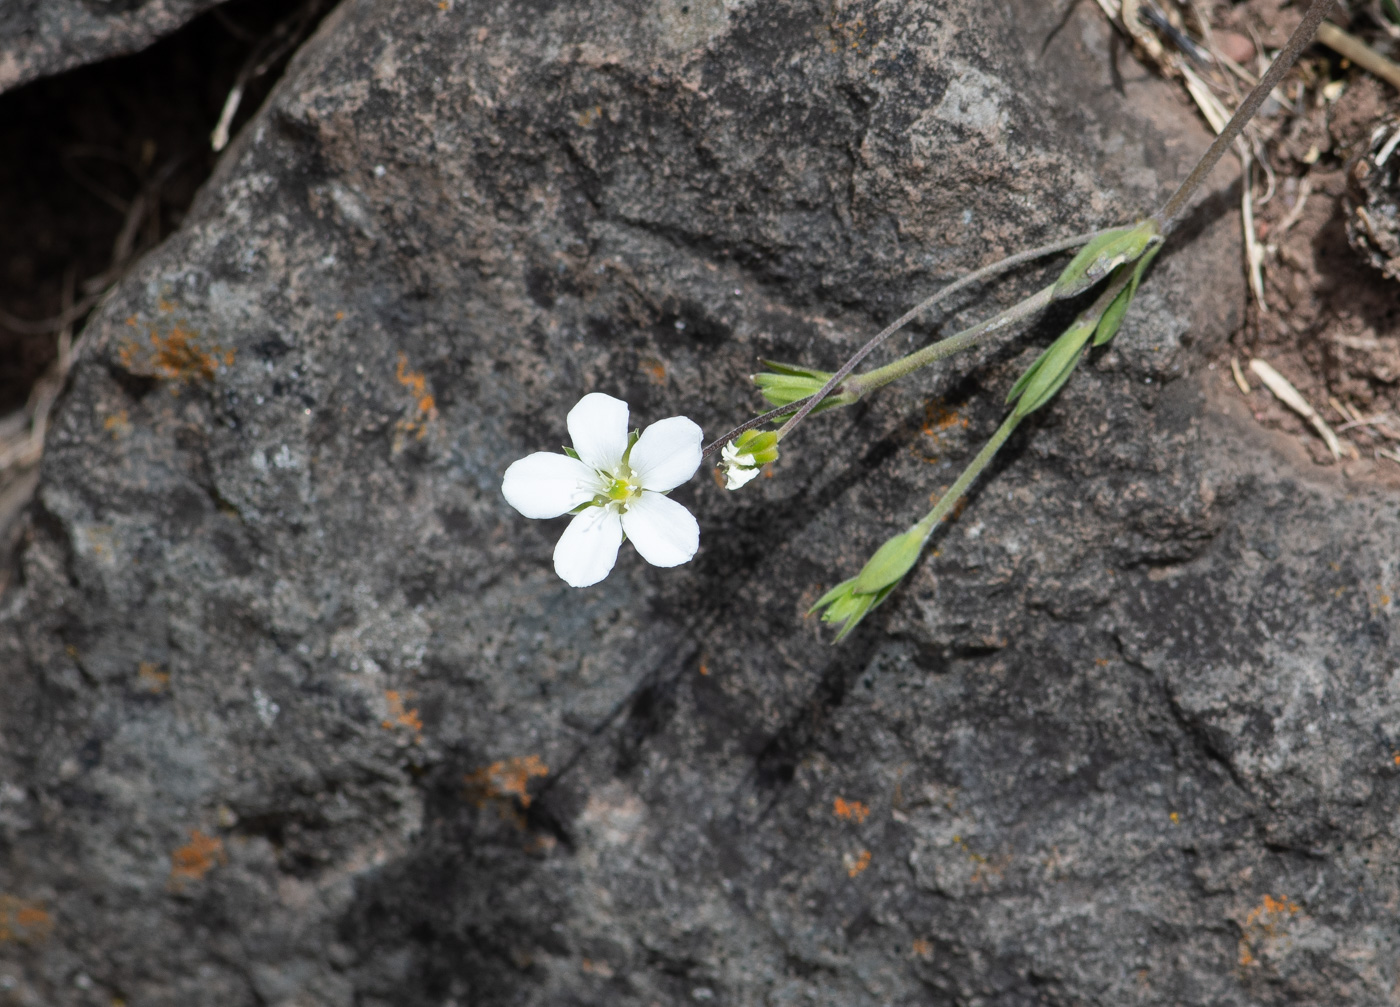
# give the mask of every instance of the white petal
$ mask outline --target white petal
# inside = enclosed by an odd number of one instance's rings
[[[502,491],[508,503],[528,518],[544,519],[560,516],[592,498],[601,488],[594,470],[579,461],[564,455],[548,452],[537,452],[515,462],[507,469],[503,479]]]
[[[567,415],[567,424],[574,448],[584,463],[597,470],[612,471],[622,459],[627,447],[629,410],[626,402],[602,393],[591,393],[584,396]]]
[[[703,433],[699,426],[686,417],[671,417],[652,424],[644,430],[629,455],[629,465],[643,489],[664,492],[671,490],[689,480],[695,473],[701,462]]]
[[[589,507],[574,517],[557,544],[553,555],[556,573],[570,586],[578,588],[590,586],[603,580],[614,566],[622,540],[622,525],[616,510],[610,507]]]
[[[684,506],[658,493],[644,491],[634,500],[621,518],[622,527],[640,555],[650,564],[661,567],[673,567],[689,561],[698,550],[699,528],[695,518]]]
[[[760,469],[753,467],[732,466],[725,469],[726,490],[733,491],[745,485],[759,475]]]

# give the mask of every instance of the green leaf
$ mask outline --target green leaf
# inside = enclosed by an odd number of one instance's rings
[[[1094,332],[1096,320],[1087,321],[1081,318],[1068,329],[1042,354],[1018,383],[1008,401],[1017,400],[1016,413],[1021,416],[1028,415],[1046,401],[1046,390],[1053,387],[1057,390],[1077,364],[1084,346]]]
[[[857,593],[870,594],[898,583],[917,561],[922,551],[925,539],[923,531],[917,526],[886,541],[868,561],[856,578],[854,589]]]
[[[1026,416],[1040,408],[1054,397],[1070,377],[1076,367],[1083,352],[1082,344],[1068,363],[1056,377],[1041,388],[1031,392],[1018,403],[1017,411],[1022,417]]]
[[[1036,359],[1018,379],[1005,399],[1006,404],[1010,404],[1020,397],[1029,383],[1043,364],[1054,344],[1042,351]]]
[[[1149,246],[1160,241],[1155,222],[1147,219],[1130,228],[1114,229],[1098,236],[1082,248],[1057,279],[1052,297],[1058,300],[1074,296],[1092,287],[1120,265],[1137,260]]]
[[[580,460],[580,457],[574,449],[568,446],[564,446],[563,451],[567,456],[576,460]]]
[[[1110,305],[1099,322],[1093,343],[1095,347],[1105,344],[1115,336],[1137,291],[1143,274],[1163,246],[1159,244],[1146,252],[1136,263],[1131,280]]]

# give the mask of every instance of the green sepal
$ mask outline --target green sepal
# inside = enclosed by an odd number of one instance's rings
[[[832,373],[764,360],[763,364],[771,370],[751,375],[751,379],[760,389],[763,396],[771,405],[781,407],[807,398],[818,392],[832,378]],[[834,393],[827,396],[812,412],[818,412],[831,408],[847,405],[857,401],[857,397],[848,393]]]
[[[893,589],[891,585],[873,593],[861,593],[854,590],[856,578],[840,583],[821,598],[809,611],[808,616],[824,608],[822,618],[824,622],[842,625],[833,642],[840,642],[851,632],[870,611],[884,601]]]
[[[567,456],[576,460],[580,460],[580,457],[574,449],[568,446],[564,446],[562,450]]]
[[[1149,218],[1130,228],[1113,229],[1094,238],[1077,253],[1055,283],[1053,299],[1058,300],[1075,296],[1095,285],[1120,265],[1137,260],[1149,246],[1161,242],[1156,223]]]
[[[761,359],[761,363],[769,370],[778,374],[818,379],[823,384],[832,377],[832,373],[765,359]]]
[[[736,452],[741,455],[749,455],[753,457],[755,467],[771,463],[779,457],[777,431],[766,431],[748,430],[734,440]]]
[[[855,585],[855,577],[837,585],[830,590],[811,607],[806,614],[810,616],[823,608],[833,604],[838,598],[847,593]]]
[[[886,541],[867,562],[855,579],[854,589],[861,594],[870,594],[898,583],[916,563],[922,551],[925,539],[924,531],[917,526]]]
[[[1160,242],[1141,256],[1134,267],[1132,277],[1128,285],[1118,294],[1100,319],[1093,342],[1095,347],[1105,344],[1115,336],[1136,293],[1144,273],[1162,247]]]
[[[623,464],[628,464],[630,457],[630,453],[640,436],[640,430],[634,429],[629,434],[627,446],[624,452],[622,459]]]

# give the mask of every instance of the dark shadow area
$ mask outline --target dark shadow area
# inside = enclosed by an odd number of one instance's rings
[[[240,78],[248,80],[230,132],[234,134],[261,104],[296,47],[330,6],[329,0],[232,0],[140,53],[98,63],[34,82],[0,97],[0,269],[0,416],[24,406],[36,381],[55,358],[58,332],[66,319],[78,329],[93,301],[141,254],[155,246],[179,226],[198,189],[218,161],[209,141],[231,89]]]

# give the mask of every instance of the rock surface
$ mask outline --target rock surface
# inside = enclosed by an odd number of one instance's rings
[[[1400,880],[1400,662],[1393,634],[1400,521],[1394,495],[1323,469],[1230,410],[1205,363],[1243,304],[1234,223],[1210,202],[1153,271],[1124,330],[1019,437],[910,581],[841,648],[801,613],[944,487],[1000,420],[1000,396],[1054,329],[1047,322],[950,372],[914,378],[787,440],[774,476],[728,496],[703,475],[676,495],[701,517],[701,555],[676,571],[649,569],[629,550],[599,588],[569,590],[549,567],[560,523],[526,522],[501,500],[498,479],[511,459],[565,442],[564,413],[587,390],[626,397],[638,424],[682,412],[717,434],[756,402],[744,379],[760,356],[832,366],[877,327],[951,275],[1018,247],[1126,218],[1162,199],[1207,139],[1169,89],[1111,54],[1106,26],[1086,3],[1062,22],[1044,3],[921,2],[395,3],[345,0],[233,147],[182,229],[100,311],[48,448],[38,500],[4,602],[0,695],[0,1003],[43,1005],[965,1004],[1383,1004],[1395,991]],[[1041,280],[1028,271],[991,295],[1002,304]]]
[[[139,50],[175,30],[220,1],[216,0],[7,0],[0,8],[0,93],[48,74]]]

